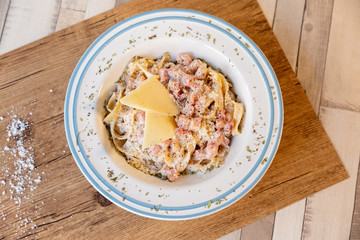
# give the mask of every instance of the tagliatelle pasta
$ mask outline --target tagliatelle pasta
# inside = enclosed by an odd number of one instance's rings
[[[181,54],[177,57],[176,62],[170,62],[170,54],[166,53],[159,59],[155,60],[143,57],[134,57],[126,68],[116,84],[116,89],[109,98],[106,108],[108,113],[103,122],[109,127],[111,136],[115,146],[125,157],[127,162],[143,172],[173,181],[177,179],[179,175],[199,172],[203,173],[216,167],[221,166],[229,150],[231,137],[240,133],[240,123],[245,111],[244,105],[235,99],[234,94],[231,90],[231,83],[219,72],[210,67],[202,60],[193,58],[188,54]],[[150,77],[157,77],[162,84],[168,91],[170,96],[179,108],[181,113],[175,116],[176,127],[174,136],[164,141],[146,148],[143,147],[144,131],[149,127],[162,127],[160,126],[145,126],[145,112],[122,104],[120,99],[127,95]]]

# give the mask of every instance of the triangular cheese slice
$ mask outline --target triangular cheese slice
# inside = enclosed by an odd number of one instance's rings
[[[156,76],[152,76],[146,80],[134,90],[127,95],[121,99],[121,103],[125,105],[145,111],[150,111],[155,112],[160,114],[171,115],[176,115],[180,113],[179,108],[170,96],[170,94],[166,88],[159,81]]]
[[[147,111],[145,114],[145,127],[143,143],[143,147],[144,149],[164,141],[175,136],[175,131],[176,125],[174,117]]]

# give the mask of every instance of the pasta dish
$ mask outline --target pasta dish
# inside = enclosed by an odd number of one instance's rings
[[[146,173],[174,182],[180,175],[206,172],[222,165],[230,147],[231,138],[241,132],[240,123],[244,113],[244,105],[235,98],[230,81],[220,71],[213,68],[201,59],[194,59],[187,53],[179,54],[174,62],[170,61],[170,53],[165,53],[160,59],[151,59],[137,56],[132,59],[116,83],[116,90],[112,92],[106,104],[107,114],[104,119],[104,124],[108,127],[112,141],[117,150],[124,155],[127,162],[134,167]],[[158,82],[166,89],[171,100],[177,109],[176,113],[166,113],[156,112],[159,106],[151,108],[151,99],[158,97],[156,95],[146,98],[145,95],[158,90],[153,88],[145,89],[145,84],[151,81]],[[165,119],[169,123],[166,138],[147,147],[144,143],[147,133],[152,139],[162,137],[161,125],[149,121],[152,114],[156,113],[159,119]],[[139,107],[127,103],[124,99],[137,92],[145,97],[133,100]],[[147,104],[149,107],[144,108],[140,107]],[[140,88],[144,88],[143,92]]]

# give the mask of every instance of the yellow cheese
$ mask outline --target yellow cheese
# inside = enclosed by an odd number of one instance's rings
[[[175,132],[176,124],[173,116],[163,115],[164,114],[159,114],[149,111],[148,110],[145,114],[145,127],[143,143],[143,148],[147,148],[154,145],[162,142],[166,140],[175,136]]]
[[[125,105],[139,109],[145,111],[150,111],[155,112],[160,114],[171,115],[176,115],[180,113],[180,111],[178,107],[171,97],[168,91],[159,81],[156,76],[152,76],[146,80],[134,90],[127,95],[121,99],[121,103]]]

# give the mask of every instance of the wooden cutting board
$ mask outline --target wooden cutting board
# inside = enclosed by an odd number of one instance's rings
[[[15,237],[75,239],[80,238],[104,239],[171,238],[204,239],[217,238],[347,178],[348,175],[290,66],[262,12],[255,0],[229,1],[226,8],[221,1],[200,0],[164,2],[160,0],[147,1],[143,0],[134,0],[126,4],[8,53],[0,57],[0,116],[5,116],[4,120],[0,121],[0,136],[7,136],[6,127],[12,118],[8,115],[11,111],[19,116],[26,116],[30,124],[31,139],[37,171],[42,173],[42,179],[37,188],[23,202],[20,209],[9,197],[1,197],[0,206],[7,215],[7,220],[0,223],[0,238]],[[236,203],[217,213],[198,219],[177,222],[153,220],[130,213],[104,199],[88,182],[77,167],[67,147],[63,121],[63,110],[66,88],[72,72],[84,51],[100,34],[113,25],[135,14],[159,8],[185,8],[205,12],[226,20],[243,31],[261,48],[274,68],[282,90],[285,113],[283,133],[279,150],[270,168],[258,185],[248,194]],[[27,224],[17,217],[17,213],[27,215],[31,223]],[[4,156],[0,156],[0,164],[8,164],[8,159]],[[6,146],[6,137],[0,137],[0,146]]]

